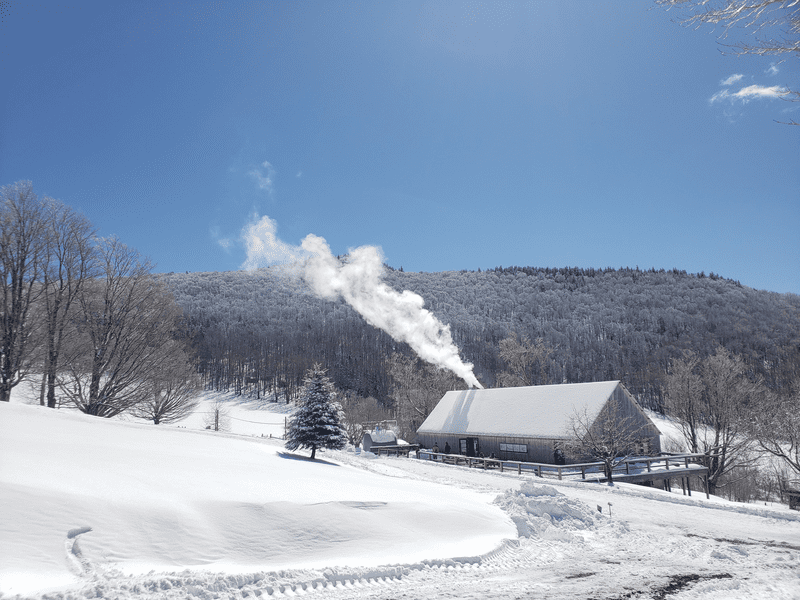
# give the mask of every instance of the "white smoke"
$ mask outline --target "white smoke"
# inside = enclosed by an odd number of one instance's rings
[[[242,236],[247,252],[247,258],[241,269],[252,270],[264,266],[279,264],[295,264],[309,257],[308,253],[301,248],[293,246],[282,241],[277,236],[277,223],[266,215],[257,220],[254,218],[242,231]]]
[[[461,360],[448,326],[443,324],[428,310],[424,308],[424,298],[408,290],[399,293],[383,282],[384,260],[379,248],[371,246],[356,247],[344,260],[336,259],[324,238],[310,234],[303,239],[300,248],[284,243],[276,237],[276,222],[266,216],[244,228],[242,233],[247,249],[247,259],[241,267],[249,270],[273,264],[290,263],[297,265],[303,278],[318,297],[332,300],[343,299],[370,324],[384,331],[397,341],[406,342],[423,360],[451,371],[462,379],[471,387],[483,388],[474,375],[472,365]]]

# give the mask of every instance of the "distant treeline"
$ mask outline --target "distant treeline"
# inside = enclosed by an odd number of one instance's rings
[[[692,274],[679,270],[508,267],[482,271],[415,273],[387,268],[385,282],[397,290],[408,289],[424,297],[426,307],[448,326],[464,360],[474,363],[476,376],[486,386],[493,386],[505,366],[499,358],[499,342],[512,334],[532,340],[541,339],[552,351],[536,383],[579,382],[620,379],[646,408],[663,409],[663,381],[671,360],[689,349],[705,357],[721,346],[740,357],[774,389],[781,389],[794,376],[800,347],[800,296],[755,290],[714,274]],[[394,352],[411,355],[411,349],[370,326],[344,303],[321,300],[307,293],[301,281],[282,276],[278,268],[246,272],[168,274],[162,276],[184,312],[188,333],[197,354],[198,367],[208,387],[294,399],[306,370],[319,361],[339,389],[389,403],[391,381],[387,361]]]

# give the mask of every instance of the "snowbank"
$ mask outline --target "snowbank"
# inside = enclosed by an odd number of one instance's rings
[[[0,500],[4,513],[0,528],[0,592],[22,594],[81,583],[91,573],[117,571],[125,575],[193,569],[232,574],[341,565],[370,566],[485,553],[516,533],[513,525],[498,507],[491,506],[488,495],[422,481],[399,480],[364,471],[326,459],[310,461],[304,455],[287,453],[277,439],[226,436],[204,431],[106,420],[69,411],[6,403],[0,406]]]
[[[535,537],[546,540],[570,542],[582,539],[578,532],[596,530],[603,519],[601,512],[591,508],[579,500],[568,497],[551,486],[538,484],[532,481],[524,481],[518,490],[509,490],[496,498],[495,503],[508,513],[516,525],[519,536],[527,538]]]

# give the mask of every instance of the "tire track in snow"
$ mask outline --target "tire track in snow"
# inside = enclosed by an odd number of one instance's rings
[[[69,569],[78,576],[84,576],[92,574],[94,571],[90,561],[83,555],[78,541],[78,537],[83,534],[91,532],[92,528],[88,526],[84,526],[71,529],[67,532],[67,536],[64,543],[66,559]]]
[[[355,598],[388,592],[406,583],[435,580],[462,575],[482,577],[486,573],[514,570],[531,562],[531,555],[520,544],[518,540],[506,540],[500,547],[482,556],[429,560],[411,564],[363,568],[331,568],[320,570],[263,572],[243,575],[231,575],[186,571],[179,573],[169,573],[127,576],[118,571],[99,572],[70,548],[70,553],[82,566],[80,576],[93,575],[92,581],[81,589],[71,592],[69,597],[78,600],[85,598],[151,599],[270,598],[309,596],[321,598]],[[41,598],[47,600],[64,597],[45,594]]]
[[[746,597],[748,590],[775,587],[769,579],[778,570],[791,572],[800,567],[800,553],[792,548],[773,549],[755,545],[748,549],[760,554],[767,553],[780,563],[771,565],[766,573],[760,573],[768,556],[759,556],[754,565],[736,540],[709,540],[686,536],[664,542],[651,533],[628,532],[603,519],[599,527],[586,533],[581,540],[550,540],[534,537],[507,540],[499,547],[481,556],[423,561],[418,563],[367,568],[343,568],[266,572],[241,575],[188,572],[126,577],[120,573],[95,571],[91,581],[81,590],[68,594],[74,600],[86,598],[153,599],[210,599],[215,598],[256,599],[306,597],[322,600],[360,600],[398,598],[480,599],[496,597],[538,597],[561,600],[576,598],[648,598],[678,577],[700,577],[685,593],[700,599],[706,593],[730,593],[737,597]],[[787,597],[781,583],[772,597]],[[43,600],[68,596],[42,596]],[[732,579],[723,574],[736,573]]]

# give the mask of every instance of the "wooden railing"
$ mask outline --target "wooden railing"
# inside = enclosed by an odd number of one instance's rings
[[[379,455],[385,454],[389,456],[393,455],[398,456],[409,456],[411,452],[415,452],[419,450],[419,446],[415,444],[405,444],[401,445],[396,445],[372,446],[369,451],[374,454]]]
[[[427,450],[420,450],[417,454],[417,458],[456,465],[464,465],[471,468],[498,469],[501,473],[507,470],[516,471],[519,475],[524,472],[531,473],[539,477],[553,476],[561,480],[565,477],[576,478],[580,474],[580,480],[605,479],[604,462],[597,462],[560,465],[502,460],[494,458],[468,457],[463,455],[438,453]],[[622,460],[613,466],[612,475],[630,475],[639,472],[651,472],[662,469],[691,469],[690,465],[702,464],[707,456],[703,454],[682,454],[678,455],[662,455],[654,457],[638,457]]]

